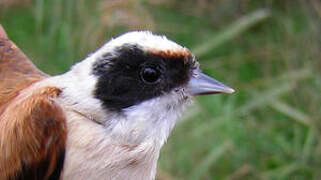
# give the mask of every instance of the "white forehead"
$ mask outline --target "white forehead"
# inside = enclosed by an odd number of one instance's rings
[[[135,31],[131,32],[128,32],[108,42],[106,45],[114,47],[120,46],[127,43],[128,44],[136,44],[144,48],[149,48],[159,50],[171,50],[182,49],[183,47],[172,41],[166,38],[165,36],[161,35],[157,35],[153,34],[149,31]]]
[[[146,50],[150,49],[163,51],[170,50],[174,51],[177,50],[185,49],[185,48],[171,40],[167,39],[165,36],[161,35],[157,35],[153,34],[149,31],[131,31],[133,32],[128,32],[122,35],[112,39],[102,46],[95,54],[98,56],[100,56],[107,52],[112,52],[116,49],[114,48],[120,47],[126,44],[137,45],[145,50],[146,48]]]

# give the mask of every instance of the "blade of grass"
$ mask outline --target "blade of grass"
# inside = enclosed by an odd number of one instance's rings
[[[203,178],[202,177],[216,161],[224,155],[233,145],[231,141],[226,141],[224,144],[216,148],[212,149],[212,150],[204,159],[200,164],[201,165],[195,166],[197,167],[192,173],[190,177],[191,180],[195,180]]]
[[[279,168],[264,172],[261,175],[261,179],[272,179],[276,178],[279,179],[283,179],[288,175],[297,170],[301,168],[302,167],[298,164],[296,163],[293,163],[286,165]]]
[[[312,151],[312,147],[314,146],[313,142],[314,142],[315,137],[314,133],[313,128],[310,128],[307,136],[304,143],[302,155],[302,159],[306,162],[309,157]]]
[[[307,115],[303,113],[297,109],[294,108],[278,100],[275,99],[269,102],[269,103],[271,107],[280,112],[290,117],[297,122],[306,126],[311,126],[311,118]]]
[[[242,33],[256,24],[269,17],[269,13],[267,10],[263,9],[254,12],[248,15],[241,18],[234,23],[229,26],[223,31],[219,33],[205,42],[205,43],[198,46],[192,49],[192,51],[196,56],[200,57],[204,55],[211,50],[232,39],[236,37]]]
[[[228,176],[223,179],[228,180],[240,179],[248,174],[252,171],[253,171],[254,168],[250,165],[249,164],[245,164],[242,166],[234,172]]]
[[[35,7],[35,13],[36,25],[37,33],[41,33],[42,31],[42,27],[44,15],[44,0],[36,0]]]
[[[278,77],[273,78],[265,78],[259,79],[252,81],[251,86],[251,87],[256,86],[254,87],[263,86],[271,86],[275,84],[278,84],[279,81],[298,81],[303,80],[308,78],[313,77],[312,68],[310,66],[297,70],[293,70],[285,72],[285,73]]]

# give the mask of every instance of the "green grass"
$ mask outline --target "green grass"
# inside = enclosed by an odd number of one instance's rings
[[[205,5],[196,0],[186,2],[165,0],[158,5],[147,0],[143,1],[128,0],[126,4],[117,6],[112,10],[102,9],[102,0],[91,1],[87,0],[55,1],[34,0],[31,4],[0,9],[0,23],[4,25],[10,36],[42,70],[51,74],[62,73],[72,65],[111,37],[131,29],[142,29],[149,26],[155,32],[163,34],[188,47],[198,55],[203,70],[207,73],[236,89],[236,94],[199,97],[185,118],[177,125],[167,143],[162,150],[159,163],[159,179],[321,179],[321,173],[321,35],[321,3],[315,0],[305,2],[297,0],[273,1],[269,0],[229,1],[225,0],[209,1]],[[153,26],[140,24],[134,27],[125,23],[113,25],[109,24],[110,20],[117,19],[117,9],[124,10],[143,22],[152,19]],[[103,18],[107,13],[111,17],[107,23]]]

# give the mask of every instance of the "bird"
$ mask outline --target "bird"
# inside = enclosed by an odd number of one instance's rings
[[[157,164],[161,148],[166,141],[175,124],[184,113],[187,105],[191,103],[194,96],[224,93],[233,93],[234,89],[205,74],[201,71],[199,62],[189,49],[169,39],[163,35],[158,35],[148,31],[130,31],[108,41],[101,47],[73,66],[63,74],[50,76],[39,70],[9,38],[0,25],[0,175],[0,179],[11,179],[85,180],[89,179],[124,180],[130,179],[145,180],[155,179]]]

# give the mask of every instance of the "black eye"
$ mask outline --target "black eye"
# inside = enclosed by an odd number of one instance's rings
[[[141,74],[140,74],[142,79],[145,83],[152,84],[158,82],[158,81],[160,77],[160,73],[158,69],[151,67],[146,67],[141,70]]]

